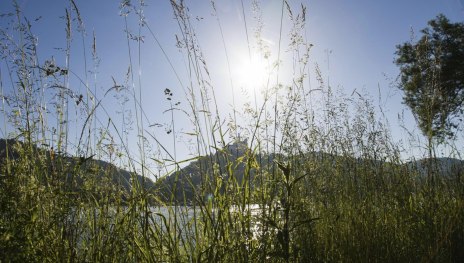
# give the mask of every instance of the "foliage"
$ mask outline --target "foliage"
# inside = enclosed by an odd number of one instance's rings
[[[444,15],[440,15],[428,22],[429,27],[421,30],[422,36],[416,43],[408,42],[397,46],[396,58],[395,62],[400,68],[401,81],[400,88],[405,92],[404,101],[412,110],[424,135],[430,138],[436,138],[441,140],[452,137],[462,118],[464,95],[464,23],[451,23]]]
[[[127,148],[127,136],[111,120],[102,124],[95,112],[107,112],[87,85],[85,93],[79,94],[68,85],[69,73],[78,71],[69,65],[60,65],[51,59],[44,61],[39,59],[29,21],[24,19],[17,5],[13,21],[16,39],[0,29],[3,63],[9,63],[11,82],[0,79],[13,92],[3,94],[2,114],[10,129],[9,137],[15,140],[2,140],[0,175],[0,262],[199,262],[424,262],[461,262],[464,258],[464,182],[462,161],[453,159],[455,166],[446,173],[436,167],[433,171],[440,174],[435,185],[423,184],[423,166],[418,162],[403,162],[403,145],[392,141],[386,120],[378,116],[367,94],[347,96],[324,83],[318,71],[319,89],[309,89],[305,83],[310,47],[301,33],[305,23],[305,7],[297,14],[288,4],[286,11],[292,25],[288,47],[292,56],[294,78],[288,84],[268,81],[262,104],[234,110],[245,119],[224,118],[220,115],[209,79],[210,72],[201,51],[187,8],[182,1],[170,1],[180,28],[178,44],[191,70],[187,110],[193,131],[195,154],[190,167],[181,169],[180,162],[143,123],[144,110],[135,100],[135,113],[140,161]],[[143,15],[143,2],[122,1],[121,8],[122,19],[135,18],[139,27],[136,31],[151,30]],[[86,37],[77,5],[71,0],[65,16],[68,53],[75,22],[85,44]],[[125,188],[114,182],[114,165],[91,165],[91,156],[130,167],[130,177]],[[115,93],[122,101],[126,90],[136,100],[135,82],[131,63],[124,84],[115,83],[104,95]],[[175,125],[178,105],[170,104],[167,112],[172,113],[168,132],[176,142],[179,135]],[[160,179],[149,189],[145,186],[148,177],[154,177],[149,165],[150,160],[159,165]],[[69,126],[73,116],[70,101],[75,101],[78,136],[74,142]],[[73,159],[89,169],[78,169],[67,156],[72,148],[81,159]],[[125,22],[128,42],[141,40],[141,35],[133,35]],[[162,150],[164,155],[151,155],[150,146]],[[123,120],[128,119],[126,105],[121,103]],[[174,91],[165,90],[168,101],[172,101]],[[268,59],[271,55],[261,46]],[[91,42],[95,53],[95,37]],[[249,138],[245,144],[241,136]],[[311,103],[318,101],[318,108]]]

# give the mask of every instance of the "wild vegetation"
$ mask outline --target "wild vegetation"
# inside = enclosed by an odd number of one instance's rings
[[[412,110],[422,132],[429,139],[429,157],[433,157],[432,153],[433,143],[441,143],[447,138],[453,138],[454,132],[462,121],[464,94],[464,51],[463,47],[464,29],[464,23],[452,23],[442,14],[428,22],[429,26],[421,31],[422,37],[416,42],[411,41],[397,46],[397,58],[395,62],[401,68],[401,83],[400,88],[405,92],[404,101]]]
[[[195,156],[189,160],[177,161],[175,152],[165,147],[147,127],[146,113],[139,102],[142,96],[133,72],[137,58],[130,56],[133,46],[127,45],[131,62],[123,84],[116,83],[104,94],[115,94],[117,99],[133,101],[132,115],[127,115],[128,103],[121,103],[122,125],[115,124],[86,78],[76,74],[77,69],[38,57],[36,40],[28,20],[14,2],[15,12],[1,18],[11,20],[15,35],[0,29],[1,57],[8,71],[0,75],[4,133],[10,140],[4,140],[0,178],[0,262],[253,262],[461,262],[464,258],[464,191],[463,163],[459,159],[462,149],[448,139],[453,154],[449,159],[407,160],[407,142],[395,142],[382,111],[377,109],[369,95],[355,92],[350,96],[329,86],[317,69],[318,88],[311,88],[307,83],[311,45],[302,34],[306,19],[306,9],[294,10],[283,0],[281,19],[289,19],[293,26],[288,33],[288,50],[293,56],[293,79],[287,84],[278,81],[279,63],[268,61],[272,66],[260,105],[236,109],[228,118],[220,114],[210,79],[211,70],[203,56],[187,9],[182,1],[171,1],[172,9],[179,25],[178,46],[185,55],[191,73],[184,112],[188,113],[193,129]],[[98,60],[95,35],[88,41],[77,4],[72,0],[64,15],[67,39],[64,54],[70,57],[72,37],[81,37],[84,44],[90,42],[92,60],[97,68]],[[122,1],[121,6],[122,19],[136,18],[139,29],[152,34],[150,26],[143,18],[143,2]],[[96,158],[116,164],[122,164],[131,171],[128,187],[114,181],[114,169],[92,164]],[[138,159],[130,154],[124,119],[134,119],[138,144]],[[126,28],[128,42],[136,41],[135,50],[140,53],[140,36]],[[174,113],[181,106],[174,104],[172,90],[166,89],[165,94],[171,105],[167,112]],[[173,113],[168,132],[176,143],[179,138]],[[86,88],[81,94],[72,89],[71,80],[77,80]],[[270,59],[260,36],[259,26],[255,34],[266,58]],[[188,162],[195,166],[194,173],[181,167]],[[162,157],[151,155],[150,148],[159,149]],[[259,6],[254,0],[255,16],[259,19]],[[158,167],[159,175],[151,170],[150,162]],[[73,118],[79,129],[70,128]],[[147,182],[153,178],[157,181],[152,185]]]

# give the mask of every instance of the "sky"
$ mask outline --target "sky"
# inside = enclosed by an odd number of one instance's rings
[[[121,112],[134,108],[133,99],[125,103],[122,95],[107,91],[116,84],[122,85],[125,81],[129,66],[132,62],[134,78],[129,84],[133,86],[146,118],[139,118],[143,123],[144,128],[164,144],[178,160],[187,159],[194,150],[187,134],[191,131],[188,118],[181,110],[169,111],[171,104],[180,103],[177,108],[186,110],[189,102],[185,99],[189,84],[189,72],[185,53],[176,46],[176,37],[182,36],[169,1],[145,0],[143,14],[149,27],[139,27],[136,14],[132,11],[127,17],[121,16],[120,1],[103,1],[75,0],[83,23],[79,30],[77,19],[73,23],[73,30],[69,67],[73,72],[69,84],[75,94],[86,94],[86,84],[101,101],[101,107],[97,109],[100,126],[106,126],[110,117],[120,130],[137,130],[136,115],[141,113],[133,111],[125,117],[127,124],[123,124]],[[312,89],[318,86],[315,71],[316,65],[320,68],[323,79],[346,94],[352,94],[355,90],[369,93],[382,107],[390,123],[394,140],[402,140],[405,132],[397,123],[397,116],[403,114],[406,126],[413,132],[419,133],[411,113],[402,103],[402,93],[393,85],[399,71],[394,62],[395,46],[411,39],[411,30],[417,33],[441,12],[453,22],[464,22],[464,0],[402,0],[382,1],[360,0],[346,1],[324,0],[302,1],[288,0],[294,14],[301,12],[301,3],[306,7],[306,26],[303,32],[306,41],[312,44],[309,59],[309,83]],[[220,112],[223,118],[231,116],[232,108],[241,107],[245,102],[260,103],[259,95],[262,91],[259,86],[266,67],[257,50],[254,36],[258,23],[250,1],[228,0],[215,0],[215,11],[208,0],[186,1],[198,43],[207,64]],[[32,24],[31,30],[37,37],[38,58],[41,64],[53,57],[58,65],[67,65],[64,50],[66,46],[65,9],[71,10],[71,2],[55,0],[17,0],[19,7]],[[263,28],[260,35],[271,52],[271,59],[277,59],[279,52],[279,39],[289,39],[290,21],[285,7],[281,33],[280,26],[282,10],[282,1],[272,0],[260,0]],[[280,56],[282,60],[279,75],[283,81],[290,77],[292,64],[286,60],[292,56],[282,41]],[[1,63],[3,88],[5,93],[11,92],[12,85],[5,76],[7,71],[6,64]],[[10,1],[4,0],[0,2],[0,14],[14,11]],[[0,18],[0,27],[14,35],[8,24],[11,17]],[[127,31],[137,36],[139,29],[144,41],[127,41]],[[79,122],[70,125],[70,133],[75,138],[79,137]],[[127,137],[131,152],[137,152],[136,140],[133,135]],[[97,60],[92,59],[93,35],[96,41]],[[171,100],[167,100],[165,93],[166,88],[173,94]],[[1,137],[8,137],[8,128],[2,128]],[[172,128],[180,140],[172,140]],[[171,112],[176,120],[173,128]],[[70,11],[71,16],[76,19],[76,13]],[[131,1],[136,7],[139,1]],[[164,149],[151,149],[155,152]]]

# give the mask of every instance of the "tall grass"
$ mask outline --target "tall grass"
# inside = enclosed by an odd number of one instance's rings
[[[346,95],[327,84],[318,68],[315,73],[310,72],[311,45],[305,37],[306,9],[293,10],[286,0],[282,2],[282,20],[287,19],[292,25],[287,33],[281,24],[278,54],[271,55],[261,37],[262,26],[258,1],[253,1],[254,14],[259,26],[255,30],[257,46],[270,67],[262,98],[240,109],[234,105],[232,118],[225,118],[217,102],[210,69],[204,56],[187,8],[182,1],[170,1],[179,28],[178,45],[185,58],[189,79],[183,81],[188,105],[181,109],[173,100],[176,95],[169,89],[164,90],[171,121],[166,130],[172,137],[173,149],[163,145],[155,132],[147,128],[149,122],[142,105],[142,75],[136,73],[142,58],[142,32],[154,38],[156,46],[163,49],[144,17],[144,3],[121,2],[121,16],[125,23],[129,68],[126,75],[113,77],[114,85],[100,98],[87,74],[88,66],[83,64],[85,76],[79,76],[69,62],[74,31],[79,32],[84,47],[82,55],[87,62],[86,45],[90,42],[94,72],[98,67],[97,37],[88,40],[78,6],[71,0],[65,14],[66,39],[65,64],[39,57],[36,40],[28,20],[14,1],[15,14],[3,17],[10,20],[14,31],[0,30],[3,65],[0,80],[2,93],[3,135],[11,140],[4,140],[0,180],[0,261],[55,262],[59,261],[82,262],[251,262],[336,262],[458,262],[464,260],[464,181],[461,167],[450,174],[437,176],[438,184],[426,184],[420,168],[404,161],[404,146],[392,140],[388,123],[367,94]],[[178,161],[176,149],[180,134],[176,128],[179,113],[188,116],[192,130],[194,158]],[[103,159],[128,167],[132,175],[128,182],[115,181],[116,167],[97,165],[93,158]],[[116,123],[101,101],[111,95],[121,102],[121,123]],[[280,76],[283,49],[291,55],[293,79],[286,83]],[[180,165],[195,162],[199,171],[199,181],[189,175]],[[131,121],[135,126],[138,152],[134,155],[129,147]],[[69,81],[78,81],[86,92],[70,88]],[[175,74],[180,70],[163,50]],[[159,179],[152,188],[146,188],[149,178]],[[136,30],[131,29],[129,18],[139,21]],[[310,75],[317,79],[318,87],[311,87]],[[214,12],[219,26],[223,35],[219,14]],[[70,125],[76,126],[77,133],[72,135]],[[223,38],[223,49],[227,56],[227,45]],[[155,165],[160,173],[152,171]]]

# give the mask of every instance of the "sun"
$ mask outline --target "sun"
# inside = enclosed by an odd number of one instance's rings
[[[268,70],[267,64],[265,59],[260,56],[256,55],[250,56],[243,56],[240,60],[237,66],[238,80],[240,86],[248,88],[260,88],[266,84],[268,75]]]

